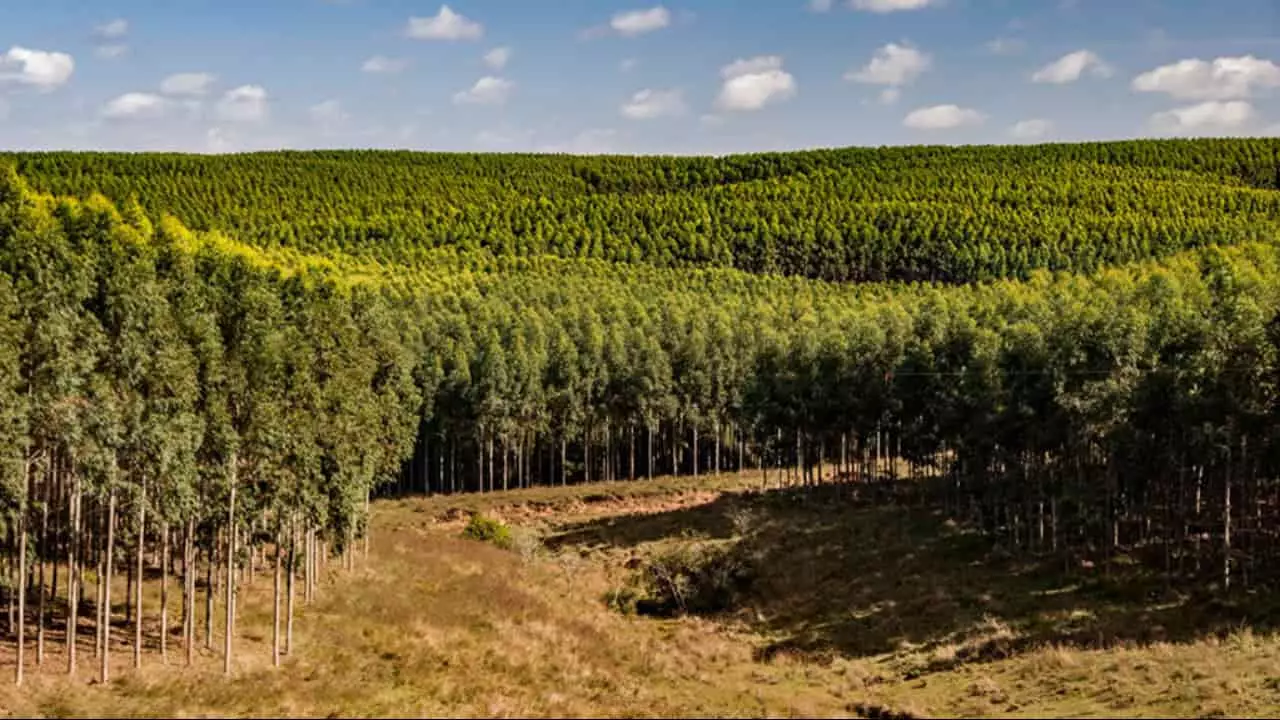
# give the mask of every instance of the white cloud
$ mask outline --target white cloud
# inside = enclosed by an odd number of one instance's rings
[[[830,11],[833,6],[833,0],[810,0],[808,4],[808,9],[813,12],[822,13]]]
[[[216,79],[214,75],[207,73],[178,73],[165,77],[160,86],[161,92],[168,95],[198,97],[207,94],[211,86]]]
[[[1270,61],[1248,55],[1240,57],[1218,57],[1210,63],[1200,59],[1187,59],[1163,66],[1137,76],[1132,82],[1132,89],[1139,92],[1160,92],[1182,100],[1228,100],[1252,97],[1257,91],[1280,87],[1280,66]]]
[[[13,83],[30,86],[42,91],[49,91],[61,86],[69,80],[74,71],[74,59],[68,54],[60,52],[50,52],[15,46],[0,56],[0,84]]]
[[[638,60],[634,58],[630,58],[622,60],[619,66],[622,72],[629,72],[635,68],[638,64]]]
[[[1025,49],[1026,43],[1020,39],[1008,38],[996,38],[984,44],[985,49],[990,53],[996,55],[1015,55],[1020,53]]]
[[[339,101],[335,99],[329,99],[311,106],[307,112],[314,123],[326,129],[332,129],[346,122],[350,118]]]
[[[1166,133],[1187,133],[1216,132],[1238,130],[1252,123],[1257,117],[1254,107],[1248,102],[1240,100],[1224,101],[1212,100],[1193,105],[1156,113],[1150,119],[1150,126],[1156,131]]]
[[[901,89],[894,87],[890,87],[882,90],[878,97],[879,103],[886,105],[891,105],[896,103],[901,97]]]
[[[686,109],[683,93],[679,90],[666,90],[644,89],[635,93],[630,100],[621,107],[620,111],[622,115],[630,119],[643,120],[682,115]]]
[[[405,60],[377,55],[367,59],[362,63],[361,68],[362,72],[380,74],[391,74],[400,72],[406,68],[409,63]]]
[[[850,0],[850,6],[857,10],[879,13],[886,13],[898,11],[906,11],[923,9],[932,6],[940,5],[942,0]]]
[[[759,56],[747,60],[739,59],[721,69],[724,82],[715,104],[718,109],[728,111],[757,111],[770,104],[787,100],[796,94],[797,86],[793,76],[783,69],[783,59],[779,56]]]
[[[114,59],[126,55],[129,49],[128,45],[122,44],[109,44],[98,46],[95,50],[95,54],[99,57],[106,59]]]
[[[483,57],[483,61],[487,66],[496,71],[501,71],[509,63],[512,53],[509,47],[497,47],[486,53]]]
[[[118,39],[123,37],[128,33],[129,25],[128,21],[121,18],[117,18],[94,28],[94,36],[105,39]]]
[[[567,142],[548,145],[539,148],[542,152],[575,154],[580,155],[606,154],[619,152],[613,140],[619,135],[615,129],[605,129],[589,129],[578,133]]]
[[[908,85],[931,67],[932,60],[929,55],[909,46],[889,43],[876,51],[870,62],[860,70],[847,72],[844,76],[846,80],[869,84],[896,86]]]
[[[612,16],[609,25],[615,32],[625,36],[636,36],[668,27],[671,23],[671,12],[660,5],[649,9],[620,12]]]
[[[101,113],[104,118],[115,120],[134,119],[146,119],[162,116],[168,110],[170,102],[165,98],[151,93],[130,92],[119,96],[108,102],[102,109]]]
[[[1097,77],[1106,78],[1112,76],[1112,70],[1100,57],[1088,50],[1079,50],[1067,54],[1055,61],[1037,70],[1032,76],[1032,81],[1038,83],[1065,84],[1074,82],[1080,79],[1083,74],[1087,72]]]
[[[434,17],[410,17],[406,33],[410,38],[422,40],[478,40],[483,34],[483,26],[455,12],[447,5],[442,5]]]
[[[486,76],[479,79],[470,89],[456,93],[453,97],[453,103],[460,104],[501,105],[505,103],[515,86],[514,82],[496,76]]]
[[[219,101],[216,109],[219,116],[225,120],[235,122],[256,122],[265,118],[268,111],[268,95],[265,89],[256,85],[245,85],[227,91]]]
[[[978,111],[972,109],[959,107],[953,104],[945,104],[914,110],[903,119],[903,126],[913,129],[926,130],[951,129],[964,126],[981,125],[985,119],[985,115]]]
[[[1017,122],[1010,129],[1010,134],[1014,137],[1020,139],[1034,139],[1041,138],[1053,131],[1054,126],[1051,121],[1044,119],[1029,119]]]

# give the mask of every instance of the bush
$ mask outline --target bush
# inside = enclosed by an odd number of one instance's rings
[[[498,519],[487,517],[477,512],[471,515],[469,523],[462,532],[462,536],[478,541],[490,543],[502,549],[511,549],[514,544],[510,528],[504,523]]]
[[[755,578],[754,561],[741,542],[729,548],[686,546],[655,557],[641,568],[638,580],[641,597],[634,598],[634,609],[638,614],[666,616],[713,613],[731,609],[741,595],[748,590]]]

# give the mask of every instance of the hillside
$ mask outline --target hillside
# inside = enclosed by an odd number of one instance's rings
[[[518,491],[460,498],[379,502],[370,552],[353,573],[331,575],[316,603],[298,614],[294,654],[275,670],[269,664],[270,592],[264,577],[245,587],[237,677],[221,678],[217,651],[199,650],[194,668],[165,667],[150,646],[142,672],[126,670],[110,686],[66,682],[55,674],[34,674],[23,689],[0,687],[0,704],[13,715],[75,717],[107,714],[160,717],[247,716],[332,717],[867,717],[886,710],[898,717],[1262,717],[1280,703],[1273,677],[1280,671],[1280,644],[1272,635],[1197,616],[1203,607],[1175,595],[1150,604],[1118,579],[1071,586],[1042,564],[1013,573],[1018,566],[924,511],[856,502],[841,504],[778,490],[760,494],[758,475]],[[607,603],[630,585],[644,564],[672,554],[739,543],[761,550],[758,583],[727,613],[666,619],[623,615]],[[516,549],[503,550],[458,537],[472,508],[507,519],[519,538]]]
[[[1277,583],[1280,456],[1280,244],[1275,233],[1274,141],[1204,141],[1030,148],[858,150],[701,160],[333,153],[228,156],[22,155],[0,174],[0,478],[5,616],[18,683],[33,666],[52,695],[34,695],[45,712],[102,701],[92,690],[59,696],[46,655],[66,646],[68,675],[92,662],[101,681],[145,713],[240,708],[227,688],[272,688],[282,714],[316,707],[279,687],[298,670],[326,686],[314,696],[352,713],[408,712],[421,691],[400,673],[432,674],[440,657],[416,654],[474,632],[458,679],[442,679],[429,712],[542,713],[838,713],[871,701],[934,712],[972,713],[946,680],[929,693],[905,682],[986,656],[984,632],[1009,656],[1045,657],[1047,642],[1091,650],[1090,632],[1177,654],[1208,640]],[[712,541],[746,537],[724,506],[560,528],[544,547],[564,558],[600,551],[600,574],[653,566],[656,555],[618,557],[639,535],[687,552],[672,599],[611,581],[588,594],[543,596],[547,567],[520,576],[505,554],[476,567],[466,546],[423,525],[437,505],[482,507],[501,490],[594,495],[594,483],[627,480],[637,496],[667,474],[714,494],[729,469],[782,492],[745,501],[771,528],[746,544],[677,540],[710,522]],[[982,703],[1071,712],[1042,698],[1030,667],[1008,666],[1016,686],[975,684]],[[418,581],[428,598],[457,585],[503,603],[462,613],[457,630],[431,629],[457,598],[426,605],[395,592]],[[706,617],[676,621],[688,644],[662,668],[644,665],[666,625],[618,619],[615,610]],[[506,677],[544,678],[549,667],[607,679],[572,696],[523,696]],[[131,646],[136,664],[161,644],[192,659],[188,671],[111,683]],[[739,578],[722,545],[753,552],[761,586],[696,592],[705,576]],[[773,247],[805,261],[792,267],[753,266],[746,225],[782,229]],[[292,650],[295,623],[318,614],[341,663]],[[834,227],[853,228],[867,212],[874,241],[808,240],[805,225],[831,212]],[[1268,686],[1259,678],[1239,702],[1212,692],[1176,707],[1253,712]],[[589,672],[572,652],[548,667],[542,646],[564,632],[592,648]],[[816,600],[768,605],[759,588],[813,588]],[[1049,684],[1089,683],[1109,661],[1090,654],[1085,680],[1065,664]],[[250,577],[271,568],[271,598],[238,601]],[[354,666],[385,694],[357,709]],[[509,633],[511,607],[531,607],[529,634]],[[1012,574],[1021,580],[988,592],[966,584]],[[921,267],[970,269],[922,283]],[[780,655],[798,662],[779,676],[761,668]],[[502,687],[511,705],[481,706],[479,698]],[[1137,712],[1160,701],[1133,699],[1107,708]],[[829,664],[861,679],[845,685],[825,674]],[[444,575],[415,574],[435,559],[452,568]],[[444,496],[394,509],[393,497]],[[904,572],[863,577],[880,560]],[[206,683],[218,660],[232,681]],[[422,638],[401,635],[427,612]],[[1159,634],[1125,633],[1153,621]]]
[[[135,197],[153,214],[172,213],[193,229],[220,229],[249,244],[353,254],[399,264],[416,261],[432,248],[482,249],[498,256],[552,255],[671,267],[710,266],[840,281],[915,280],[958,282],[1025,276],[1036,269],[1090,272],[1102,267],[1213,244],[1256,240],[1273,234],[1280,214],[1280,139],[1171,141],[1005,147],[851,149],[706,158],[640,158],[366,152],[286,152],[225,156],[86,154],[22,154],[5,156],[38,190],[74,197],[100,191],[119,203]]]

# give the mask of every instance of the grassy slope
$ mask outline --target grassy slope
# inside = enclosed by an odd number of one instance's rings
[[[1280,640],[1242,623],[1254,608],[1209,607],[1189,599],[1152,596],[1144,583],[1088,581],[1064,586],[1056,567],[1013,566],[923,510],[875,508],[857,500],[734,491],[758,479],[726,477],[712,481],[673,480],[381,503],[370,558],[350,577],[337,577],[298,621],[299,652],[278,671],[269,666],[269,583],[262,577],[245,591],[237,676],[224,681],[217,655],[202,656],[194,674],[168,670],[150,653],[144,674],[135,674],[123,645],[115,663],[117,679],[107,690],[91,683],[91,646],[87,646],[83,683],[37,673],[23,690],[0,689],[0,707],[16,715],[110,715],[789,716],[849,716],[860,704],[895,708],[922,715],[1099,716],[1269,715],[1280,705]],[[748,601],[729,617],[666,620],[626,617],[605,608],[602,597],[626,581],[625,561],[682,543],[740,542],[743,533],[763,552],[764,572]],[[514,553],[456,538],[467,510],[483,509],[513,522],[518,540]]]

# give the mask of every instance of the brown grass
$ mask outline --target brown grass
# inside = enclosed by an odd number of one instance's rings
[[[808,502],[739,490],[759,485],[759,477],[707,479],[518,491],[482,496],[391,501],[378,505],[371,554],[351,575],[334,575],[296,622],[297,652],[278,670],[270,664],[270,577],[261,575],[243,592],[235,674],[225,679],[218,653],[200,651],[196,668],[181,669],[182,649],[173,641],[170,667],[161,666],[153,645],[141,674],[131,670],[131,630],[117,628],[113,683],[93,685],[92,630],[82,639],[82,676],[63,678],[60,641],[52,642],[44,673],[31,667],[25,687],[0,687],[0,710],[9,715],[74,716],[448,716],[521,717],[664,716],[831,717],[890,712],[915,716],[1113,716],[1274,715],[1280,706],[1280,640],[1267,632],[1206,627],[1195,613],[1129,609],[1072,591],[1043,592],[1056,578],[989,561],[964,534],[919,511],[877,509],[815,495]],[[662,620],[624,616],[608,609],[602,598],[630,575],[626,562],[682,543],[739,542],[745,537],[770,547],[750,603],[724,616]],[[510,552],[457,537],[468,511],[481,510],[512,523],[517,547]],[[1143,613],[1172,640],[1147,641],[1137,627],[1120,633],[1122,623],[1137,624]],[[1081,639],[1101,631],[1117,641],[1097,645]],[[0,659],[0,673],[12,673],[12,654]]]

